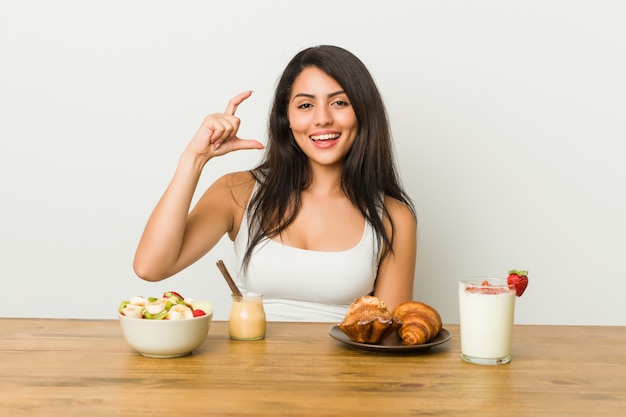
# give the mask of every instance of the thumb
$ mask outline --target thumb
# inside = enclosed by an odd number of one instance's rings
[[[260,142],[256,140],[248,139],[243,139],[237,138],[237,140],[233,142],[233,150],[252,149],[265,149],[265,146]]]
[[[265,146],[260,142],[256,140],[245,139],[241,139],[235,136],[233,139],[223,142],[216,142],[214,145],[214,150],[217,150],[223,147],[222,152],[227,153],[232,151],[254,149],[265,149]]]

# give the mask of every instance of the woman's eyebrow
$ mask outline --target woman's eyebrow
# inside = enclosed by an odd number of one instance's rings
[[[303,93],[298,93],[292,98],[295,99],[301,97],[313,99],[315,98],[315,94]],[[331,98],[338,95],[345,94],[345,90],[338,90],[327,95],[327,98]]]

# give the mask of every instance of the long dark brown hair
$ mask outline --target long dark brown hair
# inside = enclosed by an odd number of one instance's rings
[[[312,174],[308,159],[296,143],[289,126],[288,107],[295,79],[306,67],[317,67],[338,82],[345,92],[354,110],[358,124],[357,135],[344,163],[341,181],[342,190],[350,201],[373,227],[380,248],[382,242],[381,260],[391,252],[394,233],[394,225],[384,205],[384,194],[404,203],[415,214],[414,206],[402,187],[395,167],[390,128],[383,100],[370,73],[360,59],[350,52],[337,46],[322,45],[305,49],[291,59],[278,82],[269,119],[267,151],[261,163],[252,173],[259,184],[258,190],[251,198],[248,209],[249,227],[249,241],[243,260],[244,269],[248,265],[253,250],[263,239],[276,237],[294,221],[301,204],[301,192],[311,184]],[[391,226],[391,236],[386,233],[383,221],[384,216],[389,219]]]

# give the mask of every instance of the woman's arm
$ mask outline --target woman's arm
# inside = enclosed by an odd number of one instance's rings
[[[237,135],[240,121],[234,114],[239,104],[250,96],[252,92],[245,92],[231,99],[224,113],[217,113],[207,116],[180,158],[174,175],[168,187],[156,206],[147,223],[136,252],[133,267],[138,276],[149,281],[158,281],[166,278],[185,268],[197,260],[207,252],[233,227],[236,206],[232,190],[230,177],[238,174],[228,175],[215,182],[205,193],[199,201],[196,209],[189,213],[189,209],[203,168],[212,158],[240,149],[263,149],[263,145],[257,141],[240,139]]]
[[[417,246],[417,227],[415,218],[407,206],[395,199],[386,196],[385,204],[394,224],[393,252],[384,259],[379,266],[374,292],[374,295],[383,300],[390,311],[403,302],[412,300],[413,296],[414,276],[416,264]],[[391,232],[391,225],[386,221],[387,233]]]

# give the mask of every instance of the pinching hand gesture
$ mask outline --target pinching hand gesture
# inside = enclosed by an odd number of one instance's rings
[[[197,132],[188,146],[188,150],[200,157],[204,157],[207,161],[215,156],[220,156],[236,150],[247,149],[263,149],[264,145],[257,140],[241,139],[237,135],[241,120],[234,115],[238,107],[242,102],[251,96],[252,91],[246,91],[232,98],[228,103],[224,113],[216,113],[206,116]]]

